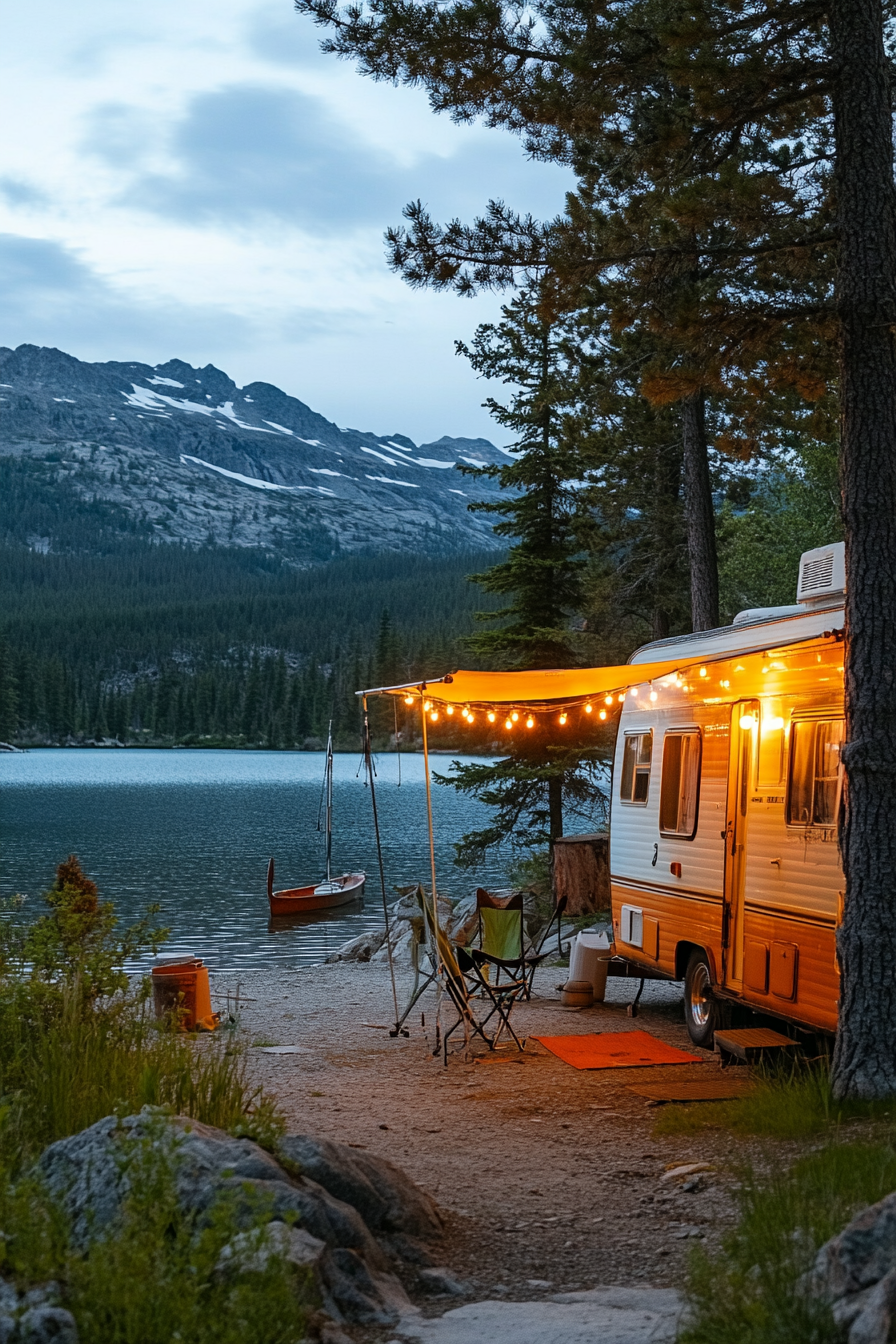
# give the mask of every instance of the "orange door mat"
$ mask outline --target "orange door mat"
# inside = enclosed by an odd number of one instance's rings
[[[677,1049],[641,1030],[626,1032],[532,1037],[560,1059],[578,1069],[623,1068],[678,1064],[700,1061],[704,1058]]]
[[[709,1079],[702,1081],[684,1081],[665,1083],[630,1085],[627,1090],[656,1104],[676,1102],[713,1101],[736,1099],[744,1096],[751,1090],[749,1082],[723,1079]]]

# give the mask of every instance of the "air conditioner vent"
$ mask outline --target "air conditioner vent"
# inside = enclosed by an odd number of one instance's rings
[[[845,588],[845,564],[843,543],[837,543],[806,552],[801,555],[797,596],[798,603],[810,603],[817,599],[826,599],[844,594]]]

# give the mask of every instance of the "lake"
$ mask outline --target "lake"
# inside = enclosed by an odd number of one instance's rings
[[[0,896],[22,893],[35,916],[41,912],[40,896],[53,882],[56,865],[72,851],[126,923],[138,918],[149,903],[158,902],[171,935],[164,954],[200,954],[212,970],[234,972],[280,964],[286,968],[319,962],[348,939],[384,922],[370,799],[357,755],[335,756],[333,871],[367,871],[367,893],[363,908],[353,906],[284,926],[270,922],[265,888],[268,858],[275,857],[278,887],[318,881],[325,864],[324,835],[316,830],[324,764],[324,753],[176,750],[48,749],[0,756]],[[376,758],[376,795],[389,900],[397,899],[391,887],[430,878],[423,756],[387,754]],[[433,785],[438,887],[456,897],[481,884],[506,882],[504,861],[491,861],[472,874],[453,867],[453,840],[486,822],[488,809],[447,787]],[[434,768],[447,772],[451,757],[439,756]]]

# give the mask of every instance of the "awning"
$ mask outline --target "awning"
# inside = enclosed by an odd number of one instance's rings
[[[480,707],[501,705],[523,707],[580,703],[602,696],[619,694],[631,687],[678,676],[687,679],[700,677],[700,659],[691,662],[669,661],[590,668],[513,672],[485,672],[460,670],[439,679],[400,685],[370,688],[358,694],[400,696],[413,700],[423,698],[434,703]]]

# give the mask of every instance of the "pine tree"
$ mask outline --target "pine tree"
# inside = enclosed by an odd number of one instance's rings
[[[500,622],[497,629],[479,632],[463,642],[489,665],[514,670],[568,666],[578,661],[578,646],[570,623],[582,602],[582,531],[590,522],[578,495],[580,460],[568,433],[576,398],[575,361],[570,355],[568,331],[543,317],[541,286],[535,286],[503,308],[501,323],[479,327],[471,348],[458,344],[479,374],[511,385],[516,389],[507,405],[490,398],[484,403],[498,423],[515,434],[510,464],[465,469],[470,476],[497,478],[505,497],[468,507],[498,516],[495,532],[513,541],[503,562],[471,578],[486,591],[509,599],[504,607],[481,615],[484,622]],[[553,723],[532,731],[522,727],[508,738],[508,755],[494,764],[454,765],[446,782],[497,809],[493,825],[465,836],[456,848],[461,866],[474,866],[491,847],[504,843],[538,849],[563,835],[564,800],[580,808],[601,808],[603,797],[596,780],[602,752],[592,739],[575,738],[576,729],[555,733]]]

